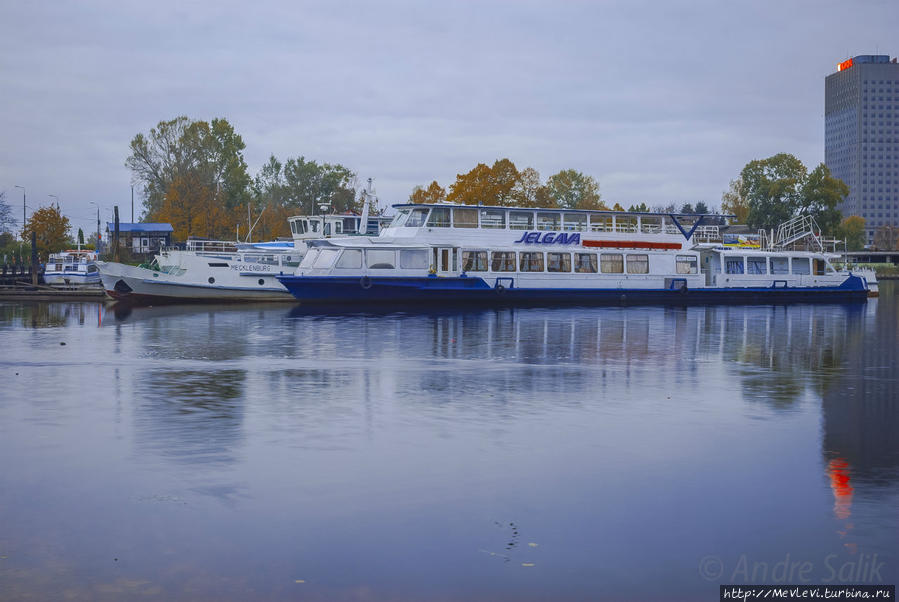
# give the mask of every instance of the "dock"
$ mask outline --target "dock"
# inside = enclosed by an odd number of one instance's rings
[[[105,299],[105,291],[101,288],[69,288],[51,287],[43,285],[35,285],[25,282],[21,282],[13,284],[0,285],[0,301],[99,301]]]

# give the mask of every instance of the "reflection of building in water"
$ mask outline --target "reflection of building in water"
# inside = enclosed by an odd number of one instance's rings
[[[823,451],[827,460],[842,458],[849,463],[854,483],[879,484],[896,483],[899,476],[899,393],[897,389],[897,370],[899,366],[899,350],[895,344],[899,335],[899,307],[895,295],[887,294],[877,300],[874,318],[865,324],[866,332],[854,332],[846,351],[846,367],[838,378],[825,388],[822,398],[823,430]]]

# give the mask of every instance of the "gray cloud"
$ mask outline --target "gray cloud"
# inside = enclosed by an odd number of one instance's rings
[[[344,163],[364,178],[373,177],[382,201],[403,202],[414,185],[437,179],[443,186],[478,163],[509,156],[519,167],[534,166],[544,177],[569,166],[597,176],[606,200],[655,204],[700,200],[715,203],[747,160],[790,151],[811,166],[823,160],[823,80],[839,60],[854,54],[899,52],[887,46],[899,14],[896,2],[526,2],[509,0],[469,2],[226,2],[130,3],[114,2],[2,3],[0,23],[0,186],[15,203],[15,184],[27,186],[30,207],[46,204],[55,193],[77,226],[92,228],[93,200],[108,208],[117,202],[128,217],[130,175],[123,165],[132,136],[181,113],[199,119],[225,116],[243,137],[253,173],[271,154]]]

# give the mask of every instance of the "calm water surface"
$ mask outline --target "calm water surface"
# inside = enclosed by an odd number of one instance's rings
[[[899,576],[899,415],[897,404],[899,313],[895,287],[885,282],[881,299],[850,306],[541,309],[360,315],[310,315],[291,305],[121,308],[94,303],[0,304],[0,600],[716,600],[720,583],[896,583]]]

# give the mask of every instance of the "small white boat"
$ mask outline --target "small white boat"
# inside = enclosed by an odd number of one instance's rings
[[[149,264],[134,266],[113,262],[99,262],[100,273],[104,288],[109,296],[118,299],[126,298],[144,301],[290,301],[295,299],[277,279],[278,275],[293,274],[307,250],[307,241],[329,237],[355,235],[359,230],[363,217],[350,214],[329,214],[313,216],[296,216],[289,219],[293,239],[286,241],[243,243],[232,241],[189,240],[185,249],[166,249],[157,254]]]
[[[97,263],[97,255],[95,251],[77,249],[79,250],[68,250],[57,253],[50,254],[43,276],[45,284],[55,287],[66,288],[94,288],[99,286],[101,282],[100,272]]]

